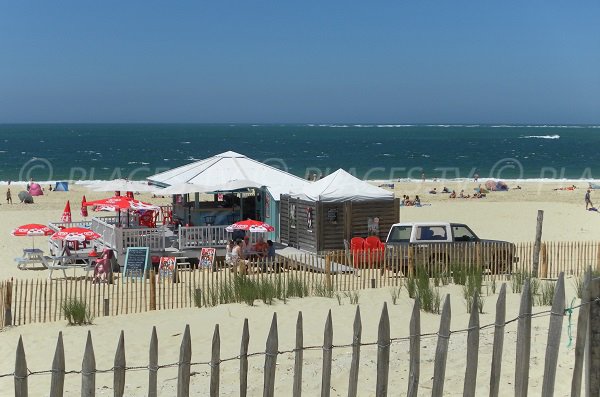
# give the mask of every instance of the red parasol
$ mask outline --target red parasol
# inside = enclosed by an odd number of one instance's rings
[[[81,214],[83,217],[87,217],[88,216],[88,212],[86,204],[86,199],[85,195],[83,195],[81,207]]]
[[[72,222],[72,217],[69,199],[67,202],[61,218],[61,221],[64,222],[68,222],[68,223]]]
[[[54,240],[75,241],[77,242],[90,241],[97,239],[101,237],[101,235],[92,231],[89,229],[78,227],[72,227],[63,229],[58,232],[54,233],[51,238]]]
[[[48,236],[53,234],[55,232],[47,226],[40,224],[27,224],[18,227],[11,232],[12,236]]]
[[[48,236],[53,234],[55,232],[47,226],[40,224],[27,224],[18,227],[11,232],[12,236],[27,236],[31,237],[40,236]],[[32,244],[32,248],[35,248],[35,241],[33,240]]]
[[[97,211],[115,211],[131,209],[134,210],[157,210],[160,208],[158,206],[122,196],[116,196],[109,198],[86,202],[81,204],[87,206],[95,206]]]
[[[225,229],[229,232],[236,230],[241,230],[253,232],[272,232],[275,230],[274,227],[268,224],[261,221],[253,220],[247,219],[249,220],[240,221],[229,226]]]

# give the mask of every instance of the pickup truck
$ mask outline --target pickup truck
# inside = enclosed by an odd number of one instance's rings
[[[390,255],[400,256],[399,260],[389,262],[391,270],[395,272],[401,271],[406,275],[409,263],[409,248],[412,248],[414,263],[429,266],[445,266],[453,264],[463,264],[476,263],[479,259],[485,271],[491,273],[512,273],[513,264],[519,260],[515,255],[516,249],[514,244],[506,241],[488,240],[480,239],[466,224],[442,222],[422,222],[418,223],[399,223],[392,225],[386,240],[386,249]]]

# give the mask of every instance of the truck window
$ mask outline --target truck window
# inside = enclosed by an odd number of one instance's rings
[[[394,226],[391,230],[388,238],[388,242],[409,242],[412,230],[412,226]]]
[[[447,240],[447,234],[445,226],[421,226],[417,228],[417,232],[416,241],[426,241],[439,240],[437,241]]]
[[[452,232],[454,237],[454,241],[462,242],[475,241],[477,240],[477,238],[471,230],[467,227],[463,225],[453,225],[452,228]]]

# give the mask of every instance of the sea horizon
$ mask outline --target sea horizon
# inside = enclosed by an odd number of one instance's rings
[[[600,158],[596,149],[600,143],[599,124],[498,124],[288,123],[181,123],[0,123],[0,184],[25,182],[32,178],[38,181],[97,181],[123,178],[143,180],[150,175],[231,150],[304,178],[314,175],[326,175],[341,168],[362,179],[386,182],[395,181],[437,180],[460,181],[472,179],[476,173],[482,179],[499,179],[511,181],[595,181],[600,179]]]

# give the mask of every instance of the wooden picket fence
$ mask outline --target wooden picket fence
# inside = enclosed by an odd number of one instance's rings
[[[41,280],[11,280],[0,283],[1,328],[7,325],[19,325],[57,321],[65,319],[61,306],[71,298],[86,301],[93,317],[110,316],[142,312],[212,305],[220,302],[219,291],[233,282],[235,275],[224,263],[217,263],[215,268],[183,269],[170,277],[151,276],[144,279],[127,278],[122,280],[117,273],[112,284],[101,283],[96,285],[84,277],[69,277],[65,279]],[[277,266],[270,266],[268,272],[258,271],[247,276],[251,279],[270,282],[287,287],[292,281],[300,282],[308,288],[308,295],[324,288],[332,292],[357,290],[401,285],[403,273],[393,271],[400,268],[402,263],[408,263],[410,270],[427,263],[431,257],[440,258],[431,266],[432,275],[450,275],[453,264],[449,258],[455,257],[446,245],[415,253],[406,248],[398,248],[377,253],[342,251],[331,251],[319,256],[309,254],[277,258]],[[598,243],[572,243],[542,243],[539,274],[540,278],[556,278],[561,271],[569,275],[580,276],[587,265],[600,270]],[[462,265],[471,266],[490,265],[484,278],[500,280],[509,278],[510,274],[502,271],[505,258],[493,254],[498,251],[498,247],[492,244],[481,247],[475,245],[461,254]],[[515,254],[519,259],[511,271],[530,273],[532,268],[533,244],[517,244]]]
[[[158,364],[158,336],[154,327],[150,341],[148,365],[127,366],[123,331],[119,340],[112,369],[104,370],[97,369],[91,332],[88,332],[81,370],[67,370],[62,335],[59,334],[51,370],[32,372],[28,370],[23,339],[18,341],[14,374],[0,374],[14,378],[15,396],[27,397],[29,380],[38,375],[51,375],[50,397],[63,396],[65,376],[81,375],[81,396],[96,396],[96,374],[113,372],[113,394],[118,397],[125,395],[127,371],[145,369],[148,374],[148,396],[157,396],[158,373],[163,368],[178,367],[176,396],[189,396],[191,391],[190,381],[192,367],[208,365],[210,374],[209,390],[193,390],[194,394],[207,392],[212,397],[220,396],[220,374],[222,362],[239,361],[239,395],[246,397],[248,390],[248,360],[252,357],[264,356],[263,397],[274,397],[278,357],[294,355],[292,396],[300,397],[307,381],[312,382],[314,378],[303,379],[304,351],[318,349],[322,350],[321,385],[321,396],[329,397],[331,393],[332,362],[335,349],[352,348],[352,356],[348,376],[348,397],[356,397],[361,366],[361,347],[376,345],[376,382],[370,395],[381,397],[388,396],[390,368],[391,352],[390,345],[400,341],[409,341],[409,376],[406,392],[409,397],[417,396],[420,387],[421,355],[421,338],[431,334],[421,334],[419,303],[415,301],[409,325],[409,337],[392,338],[387,307],[384,303],[379,322],[377,341],[364,343],[361,338],[362,326],[359,306],[357,308],[353,328],[352,342],[347,345],[333,345],[333,331],[331,310],[325,322],[323,346],[304,346],[302,312],[297,316],[295,349],[287,351],[279,351],[278,325],[276,313],[273,317],[264,352],[248,353],[249,338],[248,319],[244,322],[239,356],[221,359],[219,324],[214,327],[210,362],[192,362],[192,346],[190,329],[187,325],[181,341],[178,363]],[[485,380],[478,378],[479,352],[486,346],[479,343],[480,330],[494,327],[494,331],[489,383],[489,395],[495,397],[500,394],[500,386],[505,328],[508,323],[517,322],[516,354],[514,378],[514,396],[526,396],[529,389],[532,319],[548,315],[549,322],[545,354],[542,396],[552,397],[554,393],[563,319],[565,315],[565,296],[564,273],[558,277],[551,310],[533,313],[529,280],[523,285],[518,318],[506,320],[506,286],[502,285],[496,305],[495,323],[480,326],[476,295],[467,328],[450,331],[451,309],[449,295],[444,300],[437,339],[431,396],[444,396],[445,376],[449,342],[453,335],[467,333],[466,365],[463,383],[463,396],[475,396],[477,383]],[[589,270],[585,276],[584,293],[579,308],[573,370],[571,380],[571,396],[581,396],[582,383],[586,389],[584,394],[597,396],[600,392],[600,278],[593,279]],[[584,373],[590,377],[583,382]],[[584,361],[586,347],[588,360]],[[197,377],[201,372],[194,371]]]

